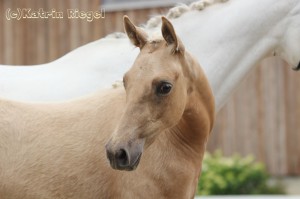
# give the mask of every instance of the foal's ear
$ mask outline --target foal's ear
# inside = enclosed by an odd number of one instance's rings
[[[144,32],[141,28],[137,27],[132,23],[128,17],[128,16],[125,15],[123,18],[124,26],[125,31],[130,40],[133,44],[141,49],[142,49],[145,44],[146,44],[147,40],[147,33]]]
[[[162,25],[161,29],[163,37],[169,46],[170,45],[174,45],[173,50],[171,51],[176,52],[180,52],[184,51],[184,48],[182,43],[179,38],[178,38],[176,34],[173,26],[169,20],[163,16],[162,19]]]

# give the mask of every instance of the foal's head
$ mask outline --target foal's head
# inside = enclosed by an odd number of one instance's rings
[[[124,112],[119,124],[106,146],[106,152],[112,168],[120,170],[134,170],[137,166],[145,146],[146,149],[152,143],[159,133],[176,125],[182,117],[186,105],[188,88],[188,80],[185,67],[186,63],[184,47],[179,39],[176,35],[172,25],[166,18],[162,17],[162,32],[163,38],[152,40],[148,40],[147,35],[143,30],[133,25],[126,15],[124,21],[125,30],[129,38],[134,45],[140,48],[140,52],[132,67],[123,77],[124,87],[126,91],[126,104]]]

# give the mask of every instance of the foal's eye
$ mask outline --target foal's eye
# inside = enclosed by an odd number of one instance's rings
[[[171,84],[167,82],[161,82],[156,88],[156,94],[162,96],[166,95],[170,92],[172,88],[172,84]]]

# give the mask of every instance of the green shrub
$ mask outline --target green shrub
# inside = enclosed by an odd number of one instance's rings
[[[232,157],[228,158],[222,156],[221,152],[216,152],[212,154],[207,153],[204,158],[202,168],[202,173],[198,185],[198,194],[203,195],[223,195],[246,194],[284,194],[284,188],[278,184],[270,185],[269,181],[269,177],[263,165],[263,164],[254,162],[254,158],[250,156],[245,158],[241,158],[240,156],[236,155]]]

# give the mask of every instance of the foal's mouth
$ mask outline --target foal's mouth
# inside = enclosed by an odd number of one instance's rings
[[[138,156],[130,166],[124,169],[124,170],[131,171],[135,170],[139,164],[142,154],[141,152]]]
[[[124,151],[123,151],[118,154],[118,153],[113,156],[111,154],[107,153],[107,157],[109,160],[110,164],[113,169],[118,170],[132,171],[136,169],[139,164],[142,154],[143,153],[140,153],[136,156],[131,157]]]
[[[106,154],[112,168],[118,170],[122,170],[131,171],[136,169],[139,164],[144,148],[145,139],[133,139],[131,140],[122,142],[118,142],[117,144],[111,140],[107,143],[105,147],[106,149]]]

